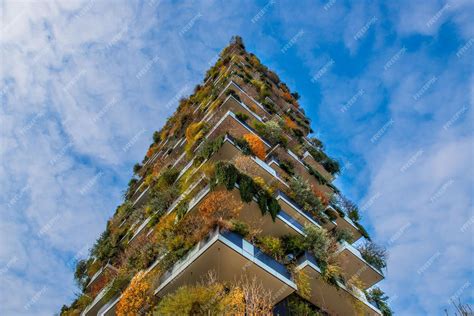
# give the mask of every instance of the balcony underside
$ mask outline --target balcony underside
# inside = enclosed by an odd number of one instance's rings
[[[309,261],[303,261],[298,268],[305,272],[310,279],[311,285],[311,294],[310,301],[317,306],[328,312],[330,315],[339,316],[356,316],[360,315],[369,316],[380,316],[381,314],[377,309],[370,304],[356,297],[345,289],[334,286],[329,284],[325,281],[322,278],[319,268]]]
[[[384,278],[382,273],[377,270],[369,264],[364,260],[362,258],[356,249],[346,243],[346,247],[341,250],[338,255],[338,260],[341,267],[344,272],[346,279],[356,278],[360,280],[364,285],[361,289],[366,289],[372,286],[380,281]]]
[[[243,240],[232,241],[220,233],[204,244],[191,252],[184,261],[178,263],[162,280],[155,293],[159,298],[173,292],[183,285],[195,284],[202,281],[208,271],[213,271],[217,274],[217,279],[222,282],[238,282],[244,276],[250,280],[255,277],[262,284],[265,289],[272,291],[274,303],[278,302],[296,290],[296,285],[292,282],[288,272],[281,273],[277,271],[283,267],[265,255],[259,252],[252,246]],[[271,265],[279,265],[276,269],[272,269]]]
[[[355,225],[350,222],[350,219],[343,217],[338,216],[338,217],[335,221],[337,225],[338,228],[342,229],[346,229],[350,231],[352,233],[354,242],[358,240],[362,237],[362,235]]]

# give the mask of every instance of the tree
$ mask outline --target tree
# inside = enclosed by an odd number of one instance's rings
[[[285,126],[289,129],[293,130],[298,128],[297,124],[289,117],[288,116],[284,116],[284,120]]]
[[[239,285],[242,289],[245,302],[245,315],[252,316],[256,316],[265,315],[267,316],[272,315],[273,306],[272,293],[270,290],[264,288],[261,282],[259,282],[255,276],[249,280],[245,274],[240,280]]]
[[[378,269],[381,269],[386,267],[387,252],[385,248],[374,243],[369,241],[364,244],[358,248],[363,258],[369,263]]]
[[[245,311],[244,291],[236,284],[231,284],[227,286],[217,281],[213,273],[209,273],[206,280],[197,284],[192,286],[186,285],[179,288],[173,293],[166,295],[160,302],[154,312],[154,315],[175,315],[179,313],[179,315],[234,315],[243,316]]]
[[[221,223],[232,219],[237,217],[240,212],[242,208],[242,203],[236,199],[232,191],[222,190],[218,190],[210,193],[199,206],[199,212],[202,217],[207,220],[208,223],[212,225],[214,223]]]
[[[263,141],[257,136],[253,134],[245,134],[243,137],[248,144],[253,154],[257,157],[261,159],[265,159],[266,154],[266,150]]]
[[[295,100],[299,100],[300,98],[300,96],[298,92],[295,92],[291,93],[291,94]]]
[[[208,129],[208,127],[206,123],[201,121],[199,122],[190,124],[186,130],[185,135],[186,136],[186,140],[185,151],[189,154],[190,154],[192,149],[193,149],[195,144],[203,138],[206,133]]]
[[[283,135],[283,131],[280,125],[279,120],[275,119],[270,120],[270,121],[263,123],[256,121],[253,124],[253,126],[257,132],[273,145],[277,144],[281,144],[282,146],[286,146],[287,140]]]
[[[86,260],[82,259],[83,260],[78,261],[76,265],[76,269],[74,275],[75,280],[77,285],[82,289],[84,289],[87,284],[89,280],[89,276],[87,274],[88,265]]]
[[[123,293],[117,305],[116,311],[116,315],[119,316],[139,315],[144,313],[151,307],[153,300],[151,285],[146,277],[144,272],[138,272],[133,278],[128,286]]]
[[[292,192],[293,197],[298,204],[305,210],[309,212],[318,214],[322,209],[322,205],[318,198],[314,194],[311,188],[307,182],[299,176],[295,176],[290,181],[290,188]]]
[[[160,132],[156,131],[153,134],[153,139],[154,143],[157,143],[158,144],[161,140]]]
[[[329,258],[330,253],[329,253],[331,241],[329,236],[326,230],[322,228],[319,228],[313,225],[307,225],[304,229],[306,235],[305,240],[305,248],[310,250],[312,254],[313,254],[320,264],[325,265]]]
[[[138,174],[142,167],[143,166],[138,163],[136,163],[133,167],[133,172],[134,174]]]
[[[375,304],[381,312],[382,312],[383,316],[391,316],[393,313],[387,303],[388,297],[380,288],[376,287],[372,289],[367,293],[368,299],[368,300]]]

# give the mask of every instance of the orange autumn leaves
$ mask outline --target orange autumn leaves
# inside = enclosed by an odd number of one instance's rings
[[[141,312],[152,304],[152,296],[150,292],[151,288],[150,282],[145,278],[145,272],[138,272],[132,280],[127,288],[123,293],[117,305],[116,312],[116,316],[124,316],[139,315]]]
[[[199,207],[199,213],[206,221],[211,222],[216,222],[226,221],[234,218],[238,216],[242,207],[242,203],[237,199],[235,197],[231,191],[223,190],[218,190],[210,193],[207,198],[203,201]]]
[[[255,156],[261,159],[265,159],[266,153],[265,145],[264,144],[262,140],[257,136],[253,134],[245,134],[243,137],[248,144],[250,148],[250,149]]]

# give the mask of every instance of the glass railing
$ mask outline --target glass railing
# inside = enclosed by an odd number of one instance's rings
[[[290,205],[298,212],[302,214],[318,225],[319,228],[320,226],[320,225],[319,221],[312,216],[309,212],[301,208],[296,201],[295,201],[290,197],[282,191],[277,191],[277,196],[280,195],[284,200],[285,198],[285,202]]]
[[[285,220],[287,222],[296,228],[299,232],[303,234],[304,232],[304,227],[296,220],[288,214],[286,213],[282,210],[279,211],[278,216],[279,216]]]
[[[221,232],[221,236],[241,249],[244,250],[244,243],[251,249],[253,249],[253,256],[265,265],[277,272],[289,280],[291,280],[291,274],[285,266],[266,254],[256,247],[251,244],[247,241],[241,236],[236,233],[229,231]],[[248,251],[245,252],[249,253]]]

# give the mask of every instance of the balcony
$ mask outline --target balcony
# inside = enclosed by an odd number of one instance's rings
[[[366,289],[381,281],[384,277],[382,272],[364,260],[360,252],[354,247],[348,243],[344,241],[338,251],[338,261],[345,275],[346,279],[350,279],[356,277],[361,281],[363,285],[363,289]]]
[[[296,220],[291,216],[282,210],[277,214],[275,221],[274,222],[270,216],[262,216],[260,209],[256,201],[255,200],[249,203],[243,203],[243,206],[238,218],[239,220],[243,221],[256,228],[261,229],[261,235],[284,236],[284,235],[297,234],[304,235],[303,231],[304,227]],[[210,188],[207,186],[192,199],[189,204],[188,212],[196,212],[200,204],[210,192]],[[236,200],[240,200],[240,194],[238,190],[238,186],[232,192]]]
[[[256,157],[252,156],[248,156],[250,161],[253,165],[251,169],[256,171],[256,174],[250,175],[253,177],[258,176],[262,178],[268,184],[275,183],[279,189],[286,189],[289,187],[286,183],[274,169],[270,167],[267,163],[260,159]],[[241,150],[236,144],[234,140],[230,135],[226,135],[223,145],[221,147],[209,160],[214,162],[221,161],[234,161],[238,157],[244,155]]]
[[[102,267],[92,276],[90,281],[89,282],[86,287],[91,293],[96,293],[103,288],[104,284],[108,282],[118,271],[115,267],[108,263],[106,265]]]
[[[292,281],[291,274],[284,266],[262,252],[237,234],[230,232],[221,232],[216,230],[192,249],[184,258],[174,265],[172,269],[166,272],[160,279],[159,285],[154,292],[158,297],[162,297],[169,293],[173,292],[181,286],[188,284],[194,284],[202,280],[202,276],[210,270],[216,271],[218,280],[224,282],[234,282],[244,275],[250,279],[254,277],[261,281],[264,288],[272,291],[274,304],[283,299],[296,290],[296,284]]]
[[[310,254],[306,254],[298,260],[297,269],[301,269],[310,277],[312,290],[311,293],[310,301],[332,315],[360,315],[355,307],[356,306],[360,307],[362,315],[369,316],[379,316],[383,314],[375,307],[369,303],[363,292],[357,289],[350,290],[346,286],[339,282],[337,286],[331,285],[324,281],[321,275],[321,270],[317,264],[316,260]]]
[[[230,89],[237,93],[237,94],[243,102],[243,103],[248,104],[251,109],[258,115],[262,117],[269,117],[271,116],[262,104],[261,104],[257,101],[240,87],[235,81],[231,80],[224,90],[223,91],[222,94],[229,89]]]
[[[337,217],[334,222],[336,223],[337,227],[341,229],[345,229],[349,230],[352,234],[354,239],[353,240],[354,242],[360,239],[362,236],[361,232],[359,230],[352,220],[346,215],[345,214],[341,214],[331,206],[328,206],[327,209],[337,216]]]
[[[327,181],[331,182],[334,178],[334,176],[325,169],[320,163],[315,160],[311,154],[307,151],[303,154],[303,156],[302,160],[304,161],[313,168],[321,174]]]
[[[93,316],[100,315],[100,313],[106,309],[109,302],[111,301],[107,299],[106,293],[107,293],[112,282],[111,282],[106,286],[104,287],[94,299],[86,308],[81,314],[81,316]]]
[[[294,153],[290,149],[285,149],[277,145],[273,150],[274,153],[278,155],[279,159],[286,160],[292,162],[294,169],[295,173],[299,175],[311,185],[326,194],[331,195],[334,193],[334,189],[329,186],[322,184],[317,180],[315,176],[311,175],[307,167],[303,161]],[[269,163],[270,166],[278,172],[281,173],[286,174],[285,172],[281,167],[278,159],[274,157],[271,157]]]
[[[294,201],[283,192],[279,191],[276,196],[276,198],[279,202],[282,209],[294,219],[299,222],[303,226],[310,225],[314,225],[318,227],[321,227],[317,221],[313,219],[312,215],[301,209],[295,201]]]

